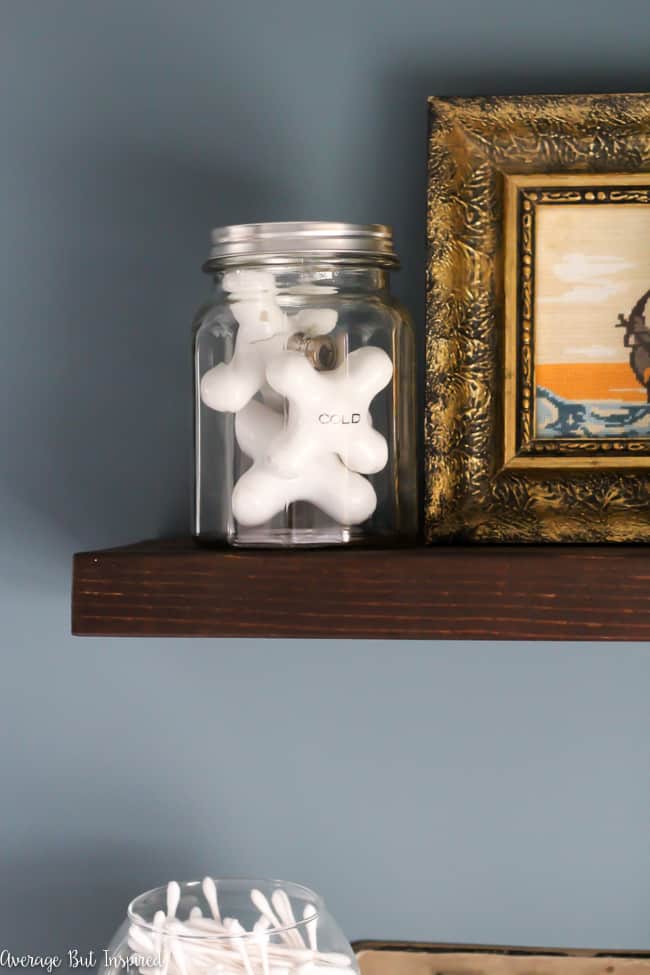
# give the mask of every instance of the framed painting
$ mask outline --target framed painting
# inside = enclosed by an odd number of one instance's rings
[[[426,523],[428,540],[521,541],[650,541],[650,94],[431,99],[428,185],[427,374],[426,399]]]

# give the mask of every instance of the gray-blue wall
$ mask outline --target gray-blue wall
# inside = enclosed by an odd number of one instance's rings
[[[1,465],[0,947],[62,951],[68,946],[102,947],[132,894],[160,882],[212,873],[282,875],[320,888],[350,936],[648,948],[650,854],[649,831],[650,654],[645,646],[72,639],[68,633],[71,552],[185,530],[188,522],[189,418],[189,321],[208,284],[199,271],[211,225],[242,221],[309,218],[391,222],[406,266],[395,286],[422,321],[426,95],[545,91],[641,90],[650,88],[647,2],[348,0],[157,0],[4,0],[0,6],[0,130],[2,353],[0,357]]]

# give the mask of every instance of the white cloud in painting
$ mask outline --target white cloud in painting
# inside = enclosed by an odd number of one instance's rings
[[[578,252],[571,252],[564,255],[562,259],[553,265],[553,270],[557,277],[569,283],[577,284],[600,277],[618,273],[636,266],[621,257],[601,255],[588,255]]]
[[[577,361],[588,359],[599,362],[608,359],[613,359],[618,357],[618,352],[615,348],[603,345],[597,344],[595,345],[579,346],[570,346],[563,349],[565,356],[569,359],[573,358]]]
[[[619,257],[603,255],[588,255],[578,252],[568,252],[552,266],[553,273],[557,279],[571,286],[558,295],[547,295],[540,299],[544,303],[567,304],[590,303],[600,303],[625,289],[625,283],[613,280],[618,274],[638,266]]]
[[[588,285],[583,285],[571,288],[559,295],[555,296],[547,296],[539,300],[543,303],[550,304],[577,304],[590,303],[597,304],[604,301],[613,295],[624,290],[624,286],[612,283],[600,282],[598,284]]]

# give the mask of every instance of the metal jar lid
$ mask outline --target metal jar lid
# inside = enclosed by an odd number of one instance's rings
[[[311,221],[307,222],[277,222],[234,225],[216,228],[211,233],[212,246],[210,256],[203,269],[209,271],[237,264],[280,264],[293,260],[319,260],[341,263],[368,263],[384,267],[399,267],[399,262],[393,246],[392,228],[384,225]]]

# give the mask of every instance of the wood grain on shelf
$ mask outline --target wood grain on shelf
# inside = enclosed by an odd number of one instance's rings
[[[279,637],[540,640],[650,640],[650,550],[647,546],[439,547],[383,550],[369,549],[280,551],[208,549],[196,546],[190,538],[169,542],[146,542],[122,548],[77,554],[74,559],[71,630],[78,635],[137,636]]]

